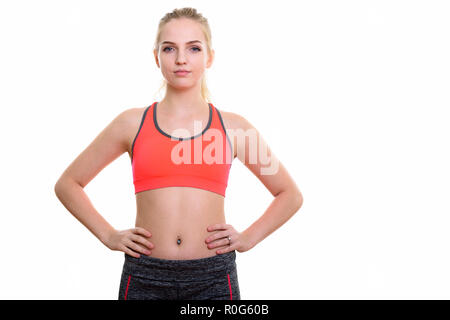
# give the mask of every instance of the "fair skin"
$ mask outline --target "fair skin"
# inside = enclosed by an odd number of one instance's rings
[[[143,191],[136,194],[137,213],[135,227],[127,230],[116,230],[95,210],[83,189],[102,169],[126,151],[131,159],[133,141],[139,128],[143,113],[145,108],[131,108],[118,115],[70,165],[64,172],[55,186],[55,192],[66,208],[106,246],[112,250],[122,251],[133,257],[138,257],[142,254],[164,259],[192,259],[203,258],[232,251],[244,252],[249,250],[283,224],[301,207],[303,200],[300,191],[281,162],[276,173],[267,175],[261,174],[261,168],[267,166],[267,162],[263,164],[259,156],[256,162],[249,161],[250,143],[235,136],[231,138],[233,158],[238,158],[266,187],[275,198],[263,215],[244,231],[240,232],[226,222],[224,208],[224,197],[220,194],[193,187],[168,187]],[[174,19],[164,26],[160,39],[171,43],[161,45],[158,51],[154,52],[155,60],[168,84],[165,98],[158,103],[157,114],[158,124],[164,132],[171,133],[174,129],[184,128],[190,133],[185,136],[192,136],[198,134],[194,129],[194,121],[201,121],[203,129],[206,125],[209,115],[208,103],[201,97],[201,80],[206,68],[211,67],[215,53],[208,54],[204,34],[198,23],[188,19]],[[264,141],[255,127],[243,117],[237,114],[220,110],[226,130],[255,130],[258,143],[263,143],[270,156],[270,161],[279,161]],[[173,72],[179,69],[186,69],[191,72],[185,76],[178,76]],[[187,43],[197,39],[201,42]],[[228,235],[232,240],[229,244]]]

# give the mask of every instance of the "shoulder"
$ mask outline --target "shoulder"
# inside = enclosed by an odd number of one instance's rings
[[[148,107],[142,107],[138,108],[129,108],[124,110],[117,115],[116,120],[118,121],[124,125],[134,125],[137,119],[139,123],[142,119],[144,113],[147,108]]]
[[[243,116],[237,113],[223,110],[219,109],[220,114],[226,131],[231,140],[233,152],[234,159],[238,155],[237,150],[242,148],[242,144],[238,138],[238,134],[245,132],[249,129],[254,128],[247,119]]]
[[[221,110],[219,110],[226,129],[230,129],[234,130],[239,129],[248,130],[246,129],[254,128],[253,126],[245,117],[238,113]]]
[[[124,110],[119,113],[114,120],[119,128],[126,134],[127,138],[131,135],[135,134],[144,119],[144,115],[149,106],[145,106],[147,107],[143,107],[129,108]],[[149,118],[147,113],[147,115],[145,115],[145,119]]]
[[[128,152],[131,156],[131,147],[134,139],[138,131],[140,126],[143,119],[144,114],[148,107],[149,106],[143,107],[129,108],[124,110],[118,114],[114,120],[117,124],[121,131],[126,142]]]

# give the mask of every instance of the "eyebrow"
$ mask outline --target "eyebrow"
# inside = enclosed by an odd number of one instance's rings
[[[164,41],[160,43],[160,45],[167,44],[176,44],[176,43],[169,41]],[[194,40],[186,42],[186,44],[188,44],[198,42],[203,43],[199,40]]]

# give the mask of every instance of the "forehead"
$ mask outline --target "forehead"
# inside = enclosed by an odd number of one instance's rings
[[[160,42],[165,41],[169,41],[177,43],[184,43],[188,41],[195,40],[205,41],[203,31],[199,23],[189,19],[173,19],[164,26],[161,31],[160,38]]]

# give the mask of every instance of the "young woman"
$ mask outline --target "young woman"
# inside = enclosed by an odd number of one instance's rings
[[[108,248],[124,252],[125,257],[118,299],[241,299],[235,260],[236,252],[248,251],[288,220],[302,205],[302,195],[292,178],[266,145],[256,129],[243,117],[235,113],[220,111],[209,101],[204,77],[205,69],[211,66],[214,56],[211,46],[211,34],[207,20],[193,8],[182,8],[167,14],[160,21],[154,48],[155,60],[166,81],[166,92],[163,100],[142,108],[131,108],[120,113],[68,167],[55,185],[56,195],[66,208]],[[96,211],[83,189],[100,171],[124,152],[128,152],[131,160],[137,207],[136,227],[128,230],[116,230]],[[263,215],[242,233],[225,222],[224,200],[231,163],[236,156],[265,185],[275,198]]]

